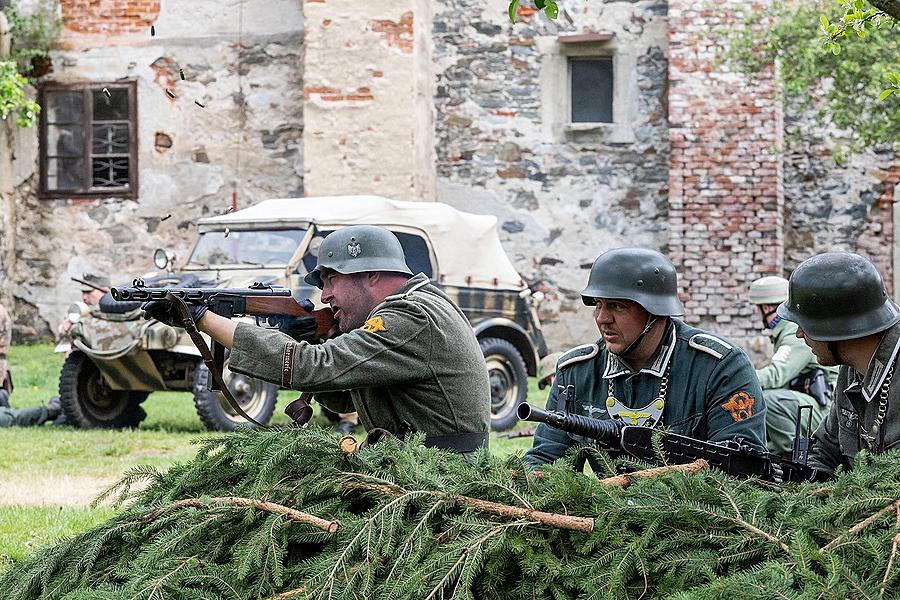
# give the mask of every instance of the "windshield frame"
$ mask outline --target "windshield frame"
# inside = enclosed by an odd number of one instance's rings
[[[257,223],[250,226],[236,224],[232,226],[206,227],[199,230],[195,241],[183,266],[184,270],[228,270],[251,269],[285,269],[291,262],[300,247],[305,245],[311,225],[307,223],[281,226],[274,226],[268,223],[261,227]],[[195,254],[205,235],[214,234],[224,235],[227,231],[229,236],[234,233],[241,233],[248,234],[256,232],[265,233],[286,232],[293,232],[297,234],[297,246],[276,261],[270,260],[259,262],[249,260],[240,262],[225,262],[212,264],[195,260]]]

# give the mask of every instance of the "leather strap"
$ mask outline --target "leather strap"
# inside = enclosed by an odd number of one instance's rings
[[[458,433],[436,436],[427,436],[422,444],[426,447],[432,447],[441,449],[452,450],[461,453],[471,453],[487,446],[488,438],[488,433],[484,432],[478,433],[471,432],[467,433]]]
[[[240,415],[250,422],[264,429],[268,429],[267,425],[262,424],[246,413],[232,395],[221,373],[215,364],[212,353],[198,330],[185,301],[168,291],[165,298],[170,302],[177,317],[182,321],[184,328],[199,351],[204,362],[223,396],[231,407]]]

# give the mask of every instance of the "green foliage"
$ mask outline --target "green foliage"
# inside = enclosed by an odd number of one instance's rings
[[[778,60],[778,73],[785,97],[798,110],[811,109],[821,127],[831,125],[849,134],[853,147],[882,143],[893,143],[900,140],[900,111],[886,110],[883,102],[893,95],[886,90],[900,89],[900,77],[896,72],[900,47],[894,31],[895,20],[870,7],[862,0],[818,0],[814,2],[775,3],[768,9],[748,12],[741,27],[733,33],[724,55],[746,73],[756,73],[766,70]],[[827,15],[842,15],[830,20]]]
[[[858,468],[830,483],[783,486],[736,480],[716,471],[692,475],[676,473],[639,481],[625,490],[573,473],[566,459],[545,468],[542,479],[526,473],[520,456],[501,458],[480,454],[470,459],[414,444],[387,442],[350,456],[340,451],[337,436],[320,429],[246,430],[204,441],[195,459],[162,472],[147,468],[129,473],[123,489],[144,477],[151,485],[130,495],[131,503],[109,521],[16,564],[0,580],[0,597],[8,599],[165,599],[438,598],[649,598],[896,597],[900,590],[900,567],[890,568],[891,542],[899,527],[894,506],[900,495],[900,455],[860,456]],[[543,526],[534,518],[487,514],[458,496],[594,519],[593,533]],[[333,535],[270,508],[228,503],[227,497],[259,499],[341,523]]]
[[[0,119],[5,120],[11,115],[15,116],[16,125],[25,128],[32,126],[40,109],[37,103],[28,99],[25,93],[25,87],[28,83],[26,78],[19,73],[15,61],[2,61],[0,65]]]
[[[50,53],[60,34],[61,26],[59,15],[59,6],[57,0],[39,0],[31,4],[28,14],[18,12],[15,3],[3,9],[9,22],[12,38],[12,51],[11,58],[17,63],[20,73],[30,78],[32,76],[35,63],[50,59]]]
[[[548,18],[555,20],[559,14],[559,7],[557,2],[553,0],[533,0],[534,6],[538,11],[542,11]],[[508,15],[511,23],[515,23],[520,0],[511,0],[508,6]]]

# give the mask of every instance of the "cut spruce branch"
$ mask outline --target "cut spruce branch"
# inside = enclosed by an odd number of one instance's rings
[[[557,514],[517,507],[495,502],[459,495],[430,491],[428,494],[442,501],[450,502],[467,506],[485,514],[506,518],[529,521],[556,528],[576,531],[589,532],[593,531],[594,519],[587,517],[581,517]],[[343,486],[349,490],[363,490],[376,491],[393,498],[400,497],[410,492],[384,483],[356,482],[348,482]]]
[[[852,536],[858,533],[881,518],[889,512],[897,510],[900,505],[900,500],[897,500],[858,523],[852,527],[843,534],[839,536],[821,548],[819,552],[826,552],[833,549],[844,541],[848,536]]]
[[[167,506],[152,511],[145,516],[145,520],[153,520],[166,511],[189,507],[201,509],[219,506],[249,507],[263,511],[282,515],[291,520],[309,524],[329,533],[336,533],[340,527],[339,521],[328,520],[278,504],[262,500],[232,496],[227,497],[193,498],[178,500]]]
[[[622,487],[627,487],[632,484],[635,479],[657,477],[668,474],[678,472],[694,474],[709,469],[709,464],[705,459],[700,459],[690,463],[675,465],[670,465],[652,468],[605,478],[599,481],[601,484]]]

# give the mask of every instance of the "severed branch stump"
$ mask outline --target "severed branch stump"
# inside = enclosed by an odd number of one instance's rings
[[[679,472],[695,474],[709,469],[709,463],[703,459],[699,459],[690,463],[657,467],[610,477],[600,480],[600,483],[606,485],[612,485],[624,488],[630,486],[634,478],[651,478],[670,473]]]
[[[187,507],[204,508],[212,504],[255,508],[263,511],[282,515],[294,521],[306,523],[333,534],[340,528],[340,521],[326,520],[311,514],[296,510],[286,506],[262,500],[233,496],[226,497],[215,497],[207,499],[193,498],[179,500],[167,506],[152,511],[145,516],[144,520],[149,521],[156,518],[165,511]]]

